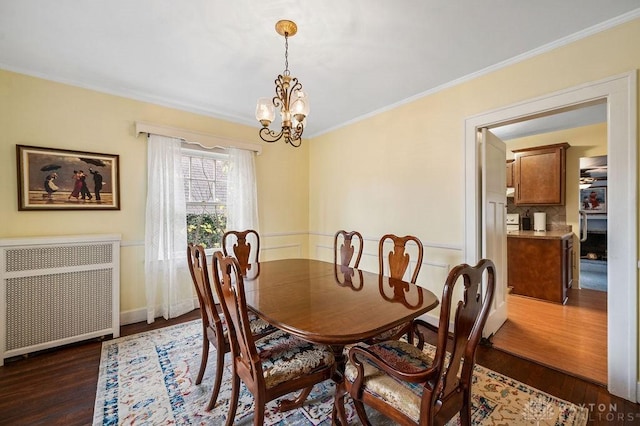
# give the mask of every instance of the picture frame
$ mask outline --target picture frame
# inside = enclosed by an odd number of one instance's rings
[[[580,210],[590,214],[598,214],[607,212],[607,187],[591,187],[589,188],[581,189],[580,194],[581,206]]]
[[[120,210],[119,155],[20,145],[16,145],[18,198],[18,210]]]

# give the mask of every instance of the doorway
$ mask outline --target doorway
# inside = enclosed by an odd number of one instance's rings
[[[508,295],[507,320],[491,339],[494,348],[598,384],[606,386],[608,381],[607,360],[607,293],[592,288],[597,284],[606,288],[607,280],[606,269],[596,268],[606,262],[606,197],[602,195],[606,181],[589,178],[589,185],[594,185],[592,190],[588,188],[585,181],[580,189],[580,161],[582,156],[590,154],[606,154],[607,143],[606,102],[599,116],[593,118],[594,123],[576,121],[566,116],[558,127],[545,126],[543,122],[539,122],[540,133],[529,129],[523,138],[514,130],[507,134],[500,128],[491,129],[495,134],[503,136],[509,158],[512,151],[564,142],[570,145],[566,152],[566,194],[564,206],[523,206],[515,203],[515,198],[508,197],[507,213],[517,216],[535,212],[545,212],[547,231],[570,233],[573,248],[570,253],[571,261],[561,260],[559,252],[558,264],[567,264],[573,271],[572,287],[561,294],[568,298],[562,303],[521,296],[523,289],[522,276],[518,281],[520,288]],[[589,221],[594,218],[589,228],[589,237],[580,243],[579,211],[588,212]],[[549,259],[539,261],[536,255],[524,260],[520,258],[520,267],[536,270],[548,264]],[[510,238],[520,238],[509,236],[508,262],[516,257],[519,246]],[[598,260],[586,259],[587,253],[598,254]],[[598,235],[594,227],[604,224],[604,231]],[[587,209],[581,202],[585,192],[589,204]],[[509,272],[519,273],[515,266],[508,265]],[[596,174],[596,168],[593,164],[589,170]],[[531,123],[523,121],[523,127],[529,127]],[[583,108],[581,114],[587,114],[587,108]],[[586,272],[584,265],[590,261]],[[514,284],[508,276],[509,285]],[[604,239],[605,247],[600,244]]]
[[[607,321],[608,345],[608,389],[610,393],[635,402],[636,398],[638,322],[637,318],[636,211],[635,201],[637,197],[636,132],[636,114],[637,96],[635,71],[626,74],[562,91],[497,110],[477,115],[465,120],[465,168],[467,172],[465,184],[465,260],[472,263],[483,256],[482,239],[485,232],[477,218],[482,215],[483,200],[478,192],[482,167],[476,135],[479,128],[492,127],[542,114],[547,114],[566,108],[571,108],[596,100],[606,99],[609,119],[607,132],[609,164],[616,172],[610,175],[611,187],[608,209],[609,222],[616,223],[616,227],[609,227],[608,257],[609,261],[608,282],[608,306],[616,306],[615,315],[609,310]],[[616,231],[615,238],[610,237]]]

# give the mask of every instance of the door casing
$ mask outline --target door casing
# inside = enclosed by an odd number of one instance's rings
[[[479,220],[483,203],[480,182],[482,162],[476,136],[478,130],[484,127],[493,127],[561,109],[575,107],[599,100],[606,100],[608,113],[607,137],[609,161],[608,219],[608,272],[608,392],[636,403],[640,386],[638,382],[638,342],[637,207],[637,70],[624,74],[585,84],[473,116],[465,120],[464,160],[465,180],[465,227],[464,258],[466,263],[474,263],[483,257],[482,236],[484,231]]]

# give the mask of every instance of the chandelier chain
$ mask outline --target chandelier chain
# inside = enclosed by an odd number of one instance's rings
[[[289,76],[290,74],[290,72],[288,68],[288,33],[285,32],[285,67],[284,74],[285,76]]]

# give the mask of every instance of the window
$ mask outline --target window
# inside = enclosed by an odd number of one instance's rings
[[[182,160],[182,167],[184,179],[187,214],[187,238],[189,243],[202,244],[208,249],[221,247],[221,239],[226,227],[227,213],[228,155],[216,152],[207,152],[189,149],[183,149]]]

